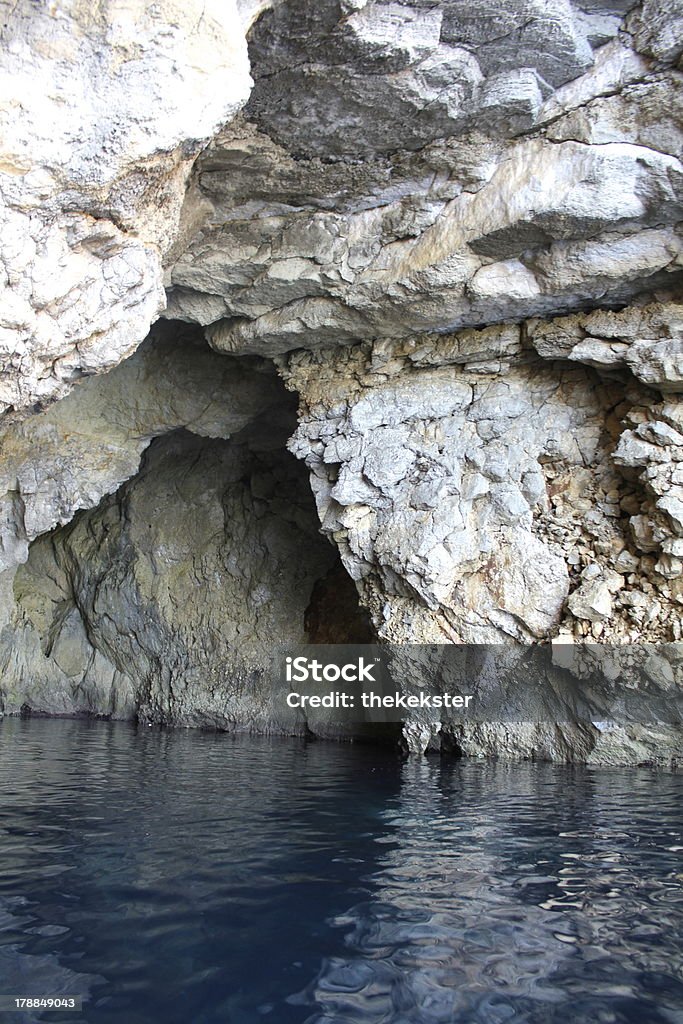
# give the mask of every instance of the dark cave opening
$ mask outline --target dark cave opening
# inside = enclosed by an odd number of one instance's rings
[[[8,713],[88,716],[256,732],[308,732],[306,722],[270,719],[266,708],[269,667],[276,644],[372,643],[376,637],[335,547],[322,535],[306,467],[285,447],[296,426],[297,396],[287,391],[268,360],[225,356],[212,352],[194,328],[162,323],[137,353],[110,374],[81,385],[79,409],[87,408],[88,388],[108,430],[107,416],[115,417],[119,431],[112,443],[122,447],[120,423],[127,414],[129,434],[155,431],[134,473],[92,507],[79,510],[68,523],[36,538],[15,578],[12,628],[0,635],[0,659],[5,669],[3,708]],[[78,451],[79,458],[98,457],[105,466],[111,462],[106,444],[96,453]],[[387,739],[365,726],[358,738]]]
[[[310,602],[305,613],[304,623],[310,644],[370,644],[376,641],[369,614],[359,603],[357,588],[344,568],[341,559],[338,555],[336,560],[325,576],[315,582],[311,594]]]

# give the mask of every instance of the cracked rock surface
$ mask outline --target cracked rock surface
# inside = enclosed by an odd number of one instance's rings
[[[426,330],[446,331],[624,301],[654,285],[676,282],[680,274],[681,162],[679,50],[654,39],[660,5],[537,3],[490,4],[325,3],[314,7],[292,0],[264,13],[249,35],[255,87],[243,114],[213,141],[195,166],[189,210],[204,203],[207,218],[171,271],[168,314],[207,325],[210,342],[220,351],[270,353],[376,337],[395,338]],[[667,27],[681,16],[669,5]]]
[[[290,355],[284,366],[285,379],[301,397],[300,426],[289,446],[309,467],[322,526],[339,547],[344,562],[374,616],[380,636],[394,642],[450,642],[493,643],[512,638],[526,642],[558,636],[570,611],[570,632],[583,637],[591,623],[608,623],[589,634],[595,639],[679,640],[683,594],[677,557],[680,434],[656,415],[666,404],[648,409],[648,421],[637,428],[650,440],[636,439],[630,423],[646,415],[638,403],[644,390],[616,377],[608,382],[587,366],[539,359],[527,342],[554,324],[527,325],[416,337],[406,343],[366,345]],[[626,611],[642,586],[651,595],[649,629],[628,633]],[[613,593],[624,603],[624,615],[613,617]],[[660,524],[644,537],[641,523]],[[668,403],[670,418],[679,406]]]
[[[17,415],[65,395],[80,376],[107,371],[135,350],[164,306],[162,261],[175,241],[186,179],[198,150],[246,101],[251,83],[246,48],[234,0],[200,6],[164,0],[151,6],[115,0],[94,9],[87,1],[69,0],[50,5],[2,0],[0,7],[0,413]]]
[[[339,555],[378,640],[402,644],[503,643],[519,654],[531,645],[645,647],[666,645],[646,679],[659,694],[682,686],[674,649],[683,639],[683,169],[682,0],[319,0],[241,0],[207,4],[118,0],[96,8],[77,0],[0,4],[0,653],[2,706],[259,729],[303,729],[302,721],[272,721],[265,712],[266,649],[275,640],[302,640],[311,621],[320,637],[343,635],[328,621]],[[403,727],[408,748],[602,762],[675,761],[681,754],[676,729],[633,723],[620,730],[566,721],[559,731],[412,718]],[[585,669],[570,657],[563,671],[579,676]]]

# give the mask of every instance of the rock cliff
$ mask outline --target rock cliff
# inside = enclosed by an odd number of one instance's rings
[[[683,589],[683,164],[683,7],[680,0],[474,0],[245,0],[197,5],[116,0],[96,9],[78,0],[0,2],[0,217],[0,710],[114,715],[152,722],[290,731],[316,727],[301,717],[268,712],[268,657],[274,642],[368,638],[391,644],[556,644],[662,645],[667,666],[648,676],[659,693],[682,689]],[[452,721],[404,723],[411,749],[451,743],[463,752],[619,761],[670,761],[682,755],[679,729],[634,722],[631,734],[574,726],[537,737],[524,725],[460,731]]]

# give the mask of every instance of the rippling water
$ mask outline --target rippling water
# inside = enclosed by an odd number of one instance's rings
[[[199,732],[155,732],[117,724],[7,719],[0,724],[0,995],[84,995],[83,1013],[0,1014],[10,1024],[28,1021],[224,1024],[410,1024],[536,1022],[675,1024],[683,1021],[683,775],[638,770],[620,771],[424,760],[404,765],[387,752],[325,744],[240,739]]]

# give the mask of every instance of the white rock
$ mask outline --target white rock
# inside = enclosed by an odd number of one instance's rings
[[[611,591],[606,582],[600,578],[588,580],[581,584],[569,597],[567,603],[569,609],[576,618],[587,620],[594,623],[601,622],[611,617],[613,608]]]
[[[114,0],[94,20],[89,3],[71,0],[52,9],[21,0],[5,12],[0,60],[0,219],[0,303],[7,311],[0,348],[0,408],[19,411],[64,395],[80,375],[108,370],[135,349],[164,305],[161,258],[175,238],[192,156],[223,122],[235,114],[248,98],[251,83],[245,42],[233,0],[199,6],[164,0],[151,6]]]

